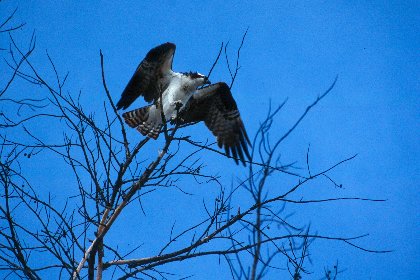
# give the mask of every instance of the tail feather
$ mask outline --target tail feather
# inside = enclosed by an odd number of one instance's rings
[[[146,135],[151,138],[156,139],[158,138],[160,131],[162,127],[162,123],[144,122],[137,126],[137,129],[142,135]]]
[[[149,113],[148,114],[149,108],[151,106],[147,106],[145,107],[144,107],[127,112],[122,115],[125,121],[130,127],[135,128],[142,123],[147,121]]]
[[[152,105],[137,109],[127,112],[122,115],[125,121],[130,127],[135,128],[143,135],[147,136],[154,139],[158,138],[162,125],[161,121],[159,119],[155,120],[154,116],[155,114],[149,115]]]

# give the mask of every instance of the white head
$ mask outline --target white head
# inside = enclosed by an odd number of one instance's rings
[[[211,84],[211,83],[208,78],[208,77],[204,75],[197,72],[190,72],[184,74],[189,77],[193,82],[194,86],[197,87],[207,84]]]

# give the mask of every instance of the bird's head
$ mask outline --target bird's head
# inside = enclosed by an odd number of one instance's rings
[[[201,85],[211,84],[211,83],[208,78],[208,77],[204,75],[197,72],[190,72],[185,75],[187,75],[193,80],[196,87],[203,86]]]

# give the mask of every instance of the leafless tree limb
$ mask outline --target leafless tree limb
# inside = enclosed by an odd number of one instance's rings
[[[166,264],[207,256],[215,256],[225,260],[234,279],[262,279],[273,269],[289,269],[292,278],[297,279],[307,271],[305,263],[310,255],[310,243],[316,241],[337,241],[366,252],[383,253],[388,251],[365,248],[357,243],[364,235],[350,237],[330,236],[313,232],[310,226],[291,223],[286,207],[343,201],[380,202],[385,200],[355,197],[295,198],[295,194],[310,182],[340,186],[330,173],[356,157],[350,156],[319,171],[314,170],[309,159],[309,147],[306,156],[306,175],[296,168],[296,162],[281,164],[279,146],[302,122],[313,108],[331,92],[335,85],[337,77],[328,89],[309,104],[292,126],[280,138],[274,139],[269,135],[277,115],[287,101],[272,109],[271,104],[254,138],[247,176],[230,185],[218,175],[211,173],[201,158],[206,153],[215,153],[226,157],[209,142],[199,142],[189,136],[178,137],[177,132],[185,129],[190,125],[168,125],[163,115],[163,142],[159,152],[150,152],[151,141],[147,138],[130,141],[123,121],[115,106],[108,86],[103,52],[99,53],[104,95],[99,112],[88,112],[88,106],[81,101],[82,92],[73,95],[66,84],[68,74],[60,75],[52,57],[46,52],[46,59],[53,74],[52,78],[39,71],[30,58],[35,50],[35,35],[31,38],[26,52],[10,34],[10,57],[6,61],[10,74],[0,92],[0,103],[10,105],[0,117],[0,169],[1,199],[5,202],[0,205],[0,269],[21,277],[40,280],[45,273],[55,273],[59,278],[90,279],[144,277],[153,279],[169,277],[170,273],[163,271]],[[171,188],[179,190],[181,195],[190,195],[180,182],[184,179],[199,184],[211,184],[220,190],[213,201],[202,200],[202,218],[195,222],[188,221],[179,226],[174,221],[167,241],[163,242],[151,256],[142,256],[139,249],[143,242],[124,252],[109,240],[108,234],[115,225],[130,204],[137,201],[144,213],[142,202],[154,190]],[[38,193],[38,182],[29,180],[28,161],[44,154],[53,157],[62,163],[69,175],[68,184],[72,186],[72,195],[57,203],[53,193]],[[237,50],[234,68],[230,65],[227,49],[229,44],[223,43],[209,71],[210,76],[224,51],[226,65],[233,85],[239,72],[241,51],[247,35],[247,29]],[[34,85],[39,93],[35,96],[9,96],[10,84],[21,80],[28,84],[28,92]],[[60,137],[55,137],[52,143],[32,125],[47,122]],[[268,184],[274,184],[276,175],[294,179],[296,183],[282,186],[277,192],[269,192]],[[15,10],[0,26],[1,33],[20,29],[25,24],[5,27],[15,15]],[[33,224],[27,224],[19,220],[17,213],[22,211],[31,217]],[[50,261],[44,265],[35,265],[34,258],[47,255]],[[335,272],[325,273],[327,279],[334,279],[339,272],[335,265]],[[236,199],[244,191],[250,200],[244,202]],[[320,183],[320,178],[328,179]]]

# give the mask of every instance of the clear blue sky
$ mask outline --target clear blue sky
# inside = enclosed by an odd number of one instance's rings
[[[167,41],[177,44],[174,69],[180,71],[192,70],[207,73],[222,42],[230,41],[232,58],[245,30],[250,27],[240,61],[241,67],[233,92],[249,134],[253,137],[269,103],[280,104],[287,96],[290,100],[279,116],[274,133],[283,134],[312,100],[329,86],[338,73],[339,79],[333,91],[310,115],[281,148],[284,161],[297,161],[300,166],[305,166],[305,152],[310,143],[313,168],[320,169],[357,152],[359,157],[333,174],[344,186],[343,190],[319,183],[300,193],[303,197],[354,196],[387,199],[386,203],[341,202],[295,209],[301,221],[308,221],[320,233],[347,236],[371,233],[361,244],[370,249],[394,249],[390,254],[369,254],[338,243],[317,242],[312,246],[313,274],[303,279],[321,279],[324,266],[330,266],[337,260],[345,271],[338,279],[420,279],[419,175],[420,105],[420,29],[420,5],[418,1],[240,1],[173,1],[79,1],[20,1],[16,20],[26,22],[25,30],[15,36],[22,42],[28,40],[32,31],[36,30],[37,46],[33,61],[45,74],[49,71],[44,50],[48,50],[60,73],[70,72],[67,88],[75,93],[82,89],[87,103],[101,104],[103,97],[100,74],[99,49],[104,53],[108,86],[116,101],[139,62],[150,48]],[[154,193],[145,202],[146,218],[136,209],[122,218],[137,222],[125,229],[127,247],[134,242],[146,244],[138,257],[155,253],[151,238],[167,238],[173,220],[202,211],[202,198],[209,199],[218,191],[186,182],[185,187],[194,197],[185,197],[175,190],[164,190]],[[193,279],[215,279],[214,272],[228,277],[227,270],[219,267],[217,259],[207,259],[177,264],[187,275],[194,274]],[[214,154],[206,159],[208,168],[226,177],[228,181],[245,175],[245,170]],[[210,79],[214,82],[229,79],[225,64],[219,64]],[[13,1],[5,1],[7,7],[0,12],[2,17],[17,6]],[[194,135],[212,136],[202,127],[192,128]],[[272,271],[268,279],[276,279],[287,274],[283,271]],[[32,175],[42,177],[47,174],[35,169]],[[120,237],[121,233],[114,229],[109,238]],[[57,189],[55,185],[45,186],[45,191]],[[272,187],[282,186],[282,181],[272,182]],[[135,104],[140,107],[146,103],[139,100]],[[133,131],[128,137],[140,137]]]

